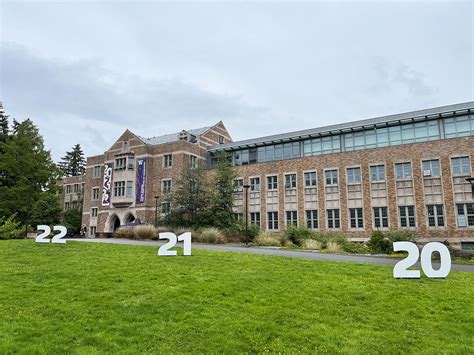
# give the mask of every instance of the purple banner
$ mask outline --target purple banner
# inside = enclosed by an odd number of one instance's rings
[[[102,202],[102,206],[110,206],[111,188],[112,176],[113,168],[111,163],[107,164],[105,164],[104,169],[103,185]]]
[[[136,190],[136,203],[144,203],[145,201],[145,190],[146,168],[146,160],[144,159],[138,159],[137,162],[137,169]]]

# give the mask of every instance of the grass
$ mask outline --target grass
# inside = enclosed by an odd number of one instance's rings
[[[0,353],[80,353],[84,354],[114,352],[265,352],[426,353],[473,353],[473,315],[474,273],[451,272],[447,280],[396,280],[392,278],[392,268],[387,266],[304,260],[272,256],[193,250],[192,257],[157,257],[157,248],[150,247],[69,242],[65,245],[38,245],[30,240],[0,241]]]

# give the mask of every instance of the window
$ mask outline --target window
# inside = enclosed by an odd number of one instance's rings
[[[296,226],[298,225],[297,215],[297,211],[286,211],[286,224],[287,226],[291,225]]]
[[[388,228],[389,226],[388,215],[388,211],[387,207],[375,207],[373,208],[374,226],[376,228]]]
[[[338,183],[338,174],[337,170],[327,170],[329,171],[325,171],[326,186],[327,185],[337,185]]]
[[[219,134],[218,140],[219,138],[219,144],[224,144],[224,136],[220,135]]]
[[[316,174],[316,172],[305,172],[304,175],[304,179],[305,187],[313,187],[317,185]]]
[[[171,180],[163,180],[162,183],[162,193],[165,194],[169,194],[171,191]]]
[[[272,161],[287,159],[300,158],[300,142],[293,142],[291,143],[279,144],[271,145],[263,147],[248,149],[234,151],[233,156],[233,165],[244,165]]]
[[[128,160],[128,170],[134,170],[134,161],[135,161],[134,157],[129,157]]]
[[[190,180],[189,183],[189,191],[192,193],[197,193],[198,191],[198,183],[194,180]]]
[[[372,182],[383,181],[385,181],[385,165],[375,165],[370,167],[371,179]]]
[[[97,232],[96,227],[97,226],[91,226],[90,229],[90,236],[95,236]]]
[[[357,184],[361,183],[361,171],[360,167],[355,167],[357,168],[347,168],[347,183],[350,184]]]
[[[441,204],[437,204],[435,205],[427,205],[428,222],[428,226],[431,227],[443,227],[445,226],[444,219],[444,212],[443,205]]]
[[[96,208],[92,208],[91,211],[91,217],[97,217],[98,213],[98,209]]]
[[[441,172],[440,169],[440,161],[436,159],[434,160],[426,160],[422,161],[423,172],[423,176],[426,177],[440,177]]]
[[[415,221],[415,217],[414,206],[399,206],[400,226],[403,227],[414,227],[416,226]]]
[[[99,195],[100,191],[99,188],[93,188],[92,191],[92,200],[97,200],[99,199]]]
[[[465,136],[474,135],[474,114],[469,116],[464,116],[444,119],[444,123],[445,135],[446,138],[460,137]]]
[[[468,203],[464,204],[458,204],[456,205],[457,215],[457,221],[458,227],[474,227],[474,203]]]
[[[234,182],[234,192],[242,192],[243,190],[243,179],[235,179]]]
[[[72,193],[72,185],[66,185],[66,193]]]
[[[127,197],[132,197],[133,189],[133,181],[127,181],[127,185],[126,194]]]
[[[190,168],[193,169],[197,169],[198,165],[197,157],[192,155],[188,158],[190,158]]]
[[[70,203],[69,202],[65,202],[64,209],[66,211],[70,209]]]
[[[350,228],[361,229],[364,227],[363,218],[363,209],[361,208],[350,208],[349,210],[350,224]]]
[[[277,190],[278,188],[278,177],[276,176],[268,176],[267,179],[267,190]]]
[[[395,166],[396,176],[397,180],[407,179],[412,177],[412,175],[411,162],[405,162],[403,163],[396,163]]]
[[[452,168],[452,174],[455,175],[469,175],[470,173],[470,163],[469,158],[468,156],[464,156],[462,157],[457,157],[451,158]]]
[[[73,186],[73,190],[76,194],[79,190],[79,184],[74,184]]]
[[[126,158],[119,158],[115,160],[115,170],[124,170],[126,167]]]
[[[256,178],[250,178],[250,191],[254,191],[256,192],[260,191],[260,178],[258,177],[254,177]]]
[[[76,201],[72,201],[71,206],[73,209],[76,209],[78,205],[78,202]]]
[[[268,212],[268,229],[271,230],[278,230],[278,212]]]
[[[164,168],[170,168],[172,165],[172,155],[170,154],[166,155],[164,155],[164,161],[163,159],[164,163],[163,163]]]
[[[340,216],[339,209],[327,209],[327,225],[328,229],[336,229],[340,228]]]
[[[243,218],[243,214],[241,213],[234,213],[234,217],[236,221],[242,221]]]
[[[306,219],[307,227],[313,229],[318,229],[318,215],[317,210],[307,210],[306,213]]]
[[[260,212],[251,212],[250,215],[250,223],[259,227],[260,227]]]
[[[93,171],[93,178],[99,178],[101,174],[101,166],[94,166]]]
[[[164,214],[169,214],[171,210],[170,206],[170,202],[162,202],[161,205],[161,213]]]
[[[310,139],[309,140],[305,140],[303,145],[304,149],[304,156],[309,156],[320,155],[324,154],[341,152],[340,135],[336,135],[327,137]]]
[[[289,174],[285,175],[285,189],[297,188],[296,187],[296,174]]]
[[[126,195],[125,194],[125,181],[120,181],[118,182],[114,182],[114,196],[118,197]]]

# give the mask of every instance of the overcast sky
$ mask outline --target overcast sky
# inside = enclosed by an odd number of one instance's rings
[[[37,124],[56,160],[75,143],[81,143],[87,155],[102,154],[127,127],[138,135],[151,136],[210,125],[223,120],[234,140],[238,140],[473,100],[473,5],[471,1],[437,1],[253,2],[99,2],[28,2],[0,0],[0,100],[8,114],[20,120],[30,117]]]

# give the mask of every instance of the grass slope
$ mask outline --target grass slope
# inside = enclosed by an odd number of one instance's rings
[[[393,280],[392,267],[359,264],[301,260],[281,257],[193,250],[193,257],[156,257],[157,248],[149,247],[69,242],[65,245],[40,245],[30,241],[1,241],[0,246],[0,352],[41,353],[149,352],[220,351],[226,352],[299,351],[305,352],[396,353],[402,352],[419,353],[473,353],[473,315],[474,273],[451,272],[447,280]]]

